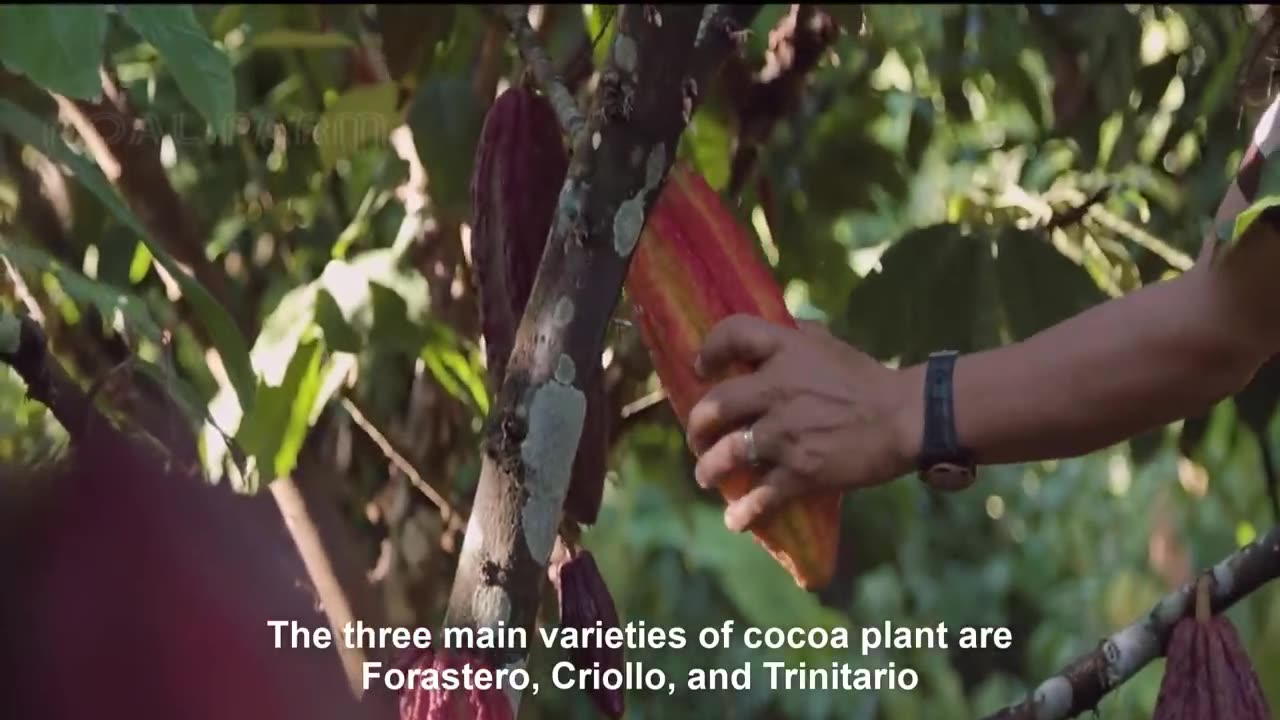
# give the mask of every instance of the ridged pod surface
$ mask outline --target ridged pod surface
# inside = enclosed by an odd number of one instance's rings
[[[673,166],[663,190],[648,219],[630,267],[626,288],[635,308],[641,334],[667,396],[682,426],[686,428],[690,410],[710,388],[694,374],[694,360],[710,330],[721,320],[733,314],[749,314],[789,327],[796,327],[779,288],[750,239],[716,193],[697,173],[679,163]],[[756,539],[790,573],[801,588],[814,591],[828,584],[833,576],[838,542],[840,492],[799,497],[751,530]],[[730,502],[743,496],[757,481],[754,472],[743,469],[720,485],[723,497]]]
[[[417,657],[412,667],[438,679],[448,669],[457,670],[458,688],[454,690],[440,689],[443,679],[432,688],[423,688],[420,680],[403,691],[400,697],[400,720],[514,720],[510,702],[501,688],[495,683],[483,690],[466,687],[462,681],[464,668],[469,665],[473,672],[479,668],[492,669],[477,657],[457,650],[427,650]]]
[[[571,558],[559,565],[553,579],[558,591],[561,626],[582,629],[596,628],[598,621],[605,630],[620,627],[620,621],[613,599],[589,550],[577,549]],[[579,669],[615,670],[625,672],[625,648],[593,647],[571,648],[566,651],[571,662]],[[615,720],[622,717],[625,709],[624,692],[620,689],[610,689],[601,686],[592,688],[588,691],[599,710]]]
[[[473,214],[471,248],[490,383],[495,388],[501,384],[521,317],[531,294],[568,167],[568,157],[557,118],[550,102],[530,88],[515,86],[502,93],[488,111],[477,148],[471,187]],[[577,522],[590,525],[596,522],[606,473],[609,430],[603,374],[597,366],[581,382],[587,397],[587,412],[564,511]]]
[[[1230,620],[1222,615],[1207,617],[1207,599],[1201,599],[1199,617],[1185,617],[1175,625],[1166,651],[1167,661],[1153,720],[1270,720],[1272,716],[1255,671]],[[1206,593],[1202,582],[1200,595]]]

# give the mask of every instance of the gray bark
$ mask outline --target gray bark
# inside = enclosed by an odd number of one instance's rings
[[[585,415],[584,369],[598,363],[607,325],[620,296],[631,257],[648,214],[660,192],[700,89],[736,45],[736,30],[750,23],[760,6],[696,5],[624,6],[620,9],[614,39],[584,130],[579,136],[531,297],[522,318],[504,380],[486,432],[483,467],[451,595],[446,623],[447,627],[524,628],[534,642],[533,628]],[[525,666],[528,647],[492,651],[489,659],[495,668]],[[514,712],[519,709],[519,692],[507,692]]]

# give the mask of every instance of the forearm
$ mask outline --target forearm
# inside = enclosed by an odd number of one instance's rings
[[[1020,343],[959,358],[954,371],[954,405],[958,438],[985,465],[1075,456],[1103,448],[1165,423],[1197,414],[1244,386],[1266,356],[1258,345],[1241,338],[1242,329],[1222,322],[1226,312],[1209,286],[1214,280],[1205,272],[1191,272],[1177,279],[1155,285],[1098,306]],[[907,386],[921,392],[923,366],[906,369]],[[922,410],[907,421],[910,435],[920,432]],[[913,399],[914,406],[923,406],[922,397]]]

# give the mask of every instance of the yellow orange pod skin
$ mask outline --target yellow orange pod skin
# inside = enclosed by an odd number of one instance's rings
[[[711,387],[694,373],[694,361],[708,332],[721,320],[735,314],[750,314],[794,329],[796,322],[786,307],[781,289],[759,256],[754,244],[716,193],[701,176],[679,162],[673,166],[660,197],[651,212],[631,263],[625,289],[635,309],[636,321],[665,392],[682,427],[687,429],[688,413]],[[812,591],[828,585],[833,575],[838,545],[841,493],[833,492],[798,497],[750,530],[756,539],[792,576],[801,588]],[[745,468],[721,484],[721,494],[729,503],[743,496],[758,480],[754,472]]]

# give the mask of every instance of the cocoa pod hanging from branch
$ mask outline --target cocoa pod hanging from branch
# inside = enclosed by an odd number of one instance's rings
[[[1153,720],[1216,720],[1221,717],[1236,720],[1268,720],[1272,717],[1257,677],[1232,623],[1224,616],[1211,614],[1209,592],[1212,581],[1211,576],[1205,575],[1198,580],[1194,616],[1183,617],[1173,628],[1166,653],[1168,658]]]
[[[557,115],[549,100],[528,87],[518,86],[506,90],[490,108],[481,133],[471,188],[473,215],[471,246],[490,384],[495,387],[501,384],[515,339],[516,327],[526,306],[542,256],[569,161]],[[565,510],[574,521],[590,525],[596,521],[603,492],[609,438],[607,402],[599,360],[584,369],[583,389],[587,399],[583,433],[576,455]]]
[[[1142,619],[1106,638],[1098,648],[1078,658],[1057,674],[1041,683],[1025,700],[987,716],[984,720],[1065,720],[1095,709],[1104,696],[1135,675],[1150,662],[1163,654],[1177,623],[1194,611],[1197,584],[1189,583],[1165,597]],[[1212,567],[1206,574],[1213,580],[1207,587],[1207,605],[1211,613],[1222,613],[1239,601],[1280,575],[1280,526],[1276,526],[1252,543],[1241,548]]]
[[[522,317],[484,442],[482,470],[449,604],[446,627],[524,628],[531,636],[549,557],[556,538],[575,454],[582,434],[587,404],[582,369],[598,364],[605,334],[648,214],[662,187],[693,103],[683,88],[702,87],[736,44],[733,32],[747,25],[761,7],[757,5],[663,5],[656,8],[662,22],[650,22],[640,5],[626,5],[620,10],[600,90],[593,99],[587,127],[576,144],[531,296]],[[528,647],[489,650],[487,659],[495,669],[524,666],[528,657]],[[520,693],[507,690],[513,712],[518,709]]]
[[[716,323],[734,314],[751,314],[793,328],[796,324],[785,304],[782,292],[755,247],[717,193],[695,171],[677,165],[663,191],[632,264],[626,287],[635,307],[641,333],[676,416],[684,426],[693,407],[710,388],[694,374],[694,361],[707,335]],[[792,500],[783,509],[751,530],[755,538],[792,576],[798,585],[807,590],[816,590],[828,584],[834,572],[839,536],[841,494],[835,491]],[[751,472],[740,472],[723,485],[721,494],[730,502],[749,492],[756,481]]]

